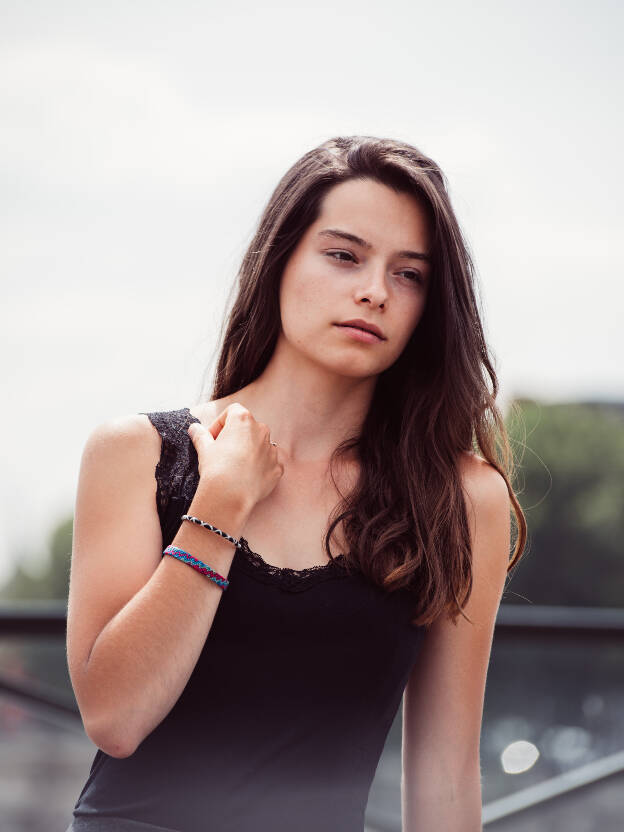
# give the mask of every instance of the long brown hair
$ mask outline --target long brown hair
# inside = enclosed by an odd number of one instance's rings
[[[507,572],[521,557],[527,538],[526,520],[511,484],[516,469],[505,424],[495,401],[499,385],[486,344],[474,288],[475,278],[472,260],[450,202],[446,178],[437,164],[416,148],[401,141],[365,136],[334,137],[302,156],[281,178],[268,202],[238,272],[237,293],[221,332],[221,345],[210,400],[233,394],[260,376],[271,358],[281,327],[279,288],[283,269],[303,233],[319,216],[321,200],[333,186],[353,178],[370,178],[416,198],[425,209],[432,229],[432,268],[425,310],[405,349],[395,363],[380,374],[360,435],[347,437],[331,454],[330,471],[339,456],[356,448],[361,473],[355,489],[333,511],[324,541],[329,558],[331,533],[341,520],[349,549],[346,560],[387,591],[413,590],[415,609],[414,625],[428,626],[444,611],[455,621],[472,590],[472,576],[470,535],[458,464],[462,452],[479,452],[505,478],[518,532]]]

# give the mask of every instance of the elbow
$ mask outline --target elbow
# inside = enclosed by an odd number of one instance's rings
[[[127,720],[117,718],[113,719],[109,711],[103,708],[101,701],[94,701],[92,690],[88,690],[82,678],[83,685],[77,685],[72,677],[72,682],[77,703],[86,735],[96,746],[109,756],[121,759],[131,756],[134,752],[138,744],[133,742],[133,732],[129,730]]]
[[[119,759],[123,759],[129,757],[135,752],[137,745],[130,742],[126,731],[126,736],[121,735],[119,731],[112,730],[110,725],[94,724],[84,722],[85,731],[90,740],[101,750],[109,756]]]

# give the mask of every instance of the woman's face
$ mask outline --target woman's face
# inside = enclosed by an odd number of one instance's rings
[[[362,377],[380,373],[393,364],[402,352],[424,312],[430,276],[430,231],[425,211],[414,197],[394,190],[372,179],[352,179],[334,186],[324,197],[319,218],[308,228],[291,255],[283,272],[280,288],[282,334],[292,346],[311,360],[342,375]],[[361,319],[378,327],[385,338],[364,341],[351,329],[339,326],[342,321]]]

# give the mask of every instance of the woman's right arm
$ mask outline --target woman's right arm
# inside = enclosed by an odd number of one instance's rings
[[[203,574],[171,556],[162,556],[162,537],[155,499],[156,492],[155,467],[161,452],[161,438],[144,414],[134,414],[100,423],[89,435],[82,454],[75,505],[67,620],[67,659],[71,681],[87,735],[104,752],[115,757],[129,757],[148,734],[166,717],[186,686],[209,633],[223,590]],[[224,489],[202,477],[188,511],[239,538],[253,502],[224,496]],[[233,544],[206,529],[183,521],[173,542],[227,577],[235,552]]]

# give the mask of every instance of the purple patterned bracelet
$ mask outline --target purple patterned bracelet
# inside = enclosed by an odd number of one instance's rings
[[[163,555],[170,555],[186,563],[213,581],[224,590],[229,586],[229,581],[217,572],[184,550],[176,546],[168,545],[163,552]]]

